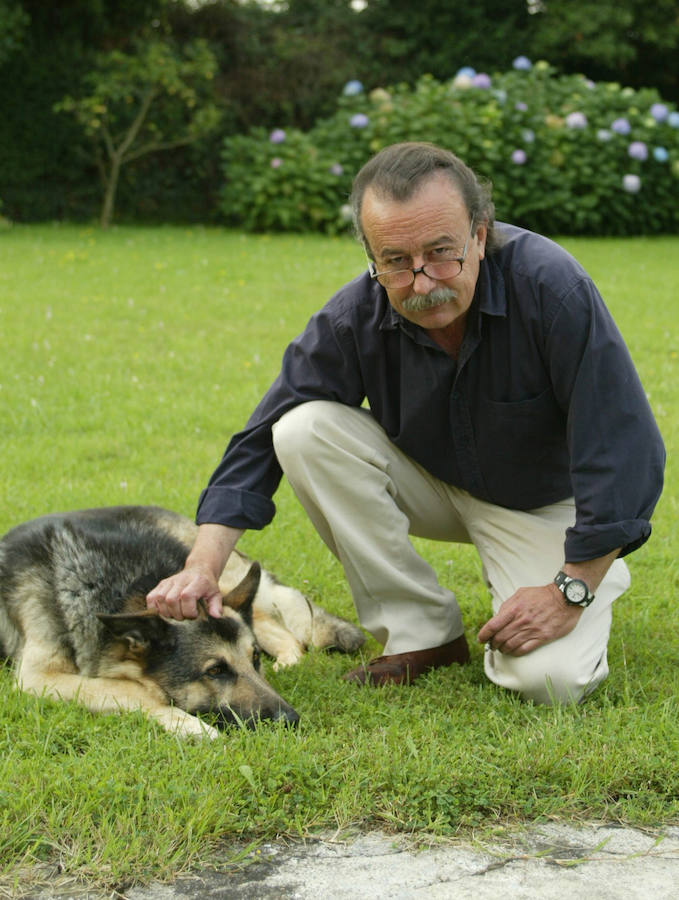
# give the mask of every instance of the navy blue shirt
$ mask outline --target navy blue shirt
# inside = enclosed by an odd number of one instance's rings
[[[365,272],[336,293],[285,351],[279,376],[254,411],[244,430],[234,435],[198,504],[197,523],[214,522],[245,529],[264,527],[274,516],[273,496],[282,474],[272,446],[271,427],[289,408],[319,398],[359,407],[366,398],[372,414],[395,444],[435,476],[483,500],[512,509],[529,510],[575,496],[576,522],[565,535],[565,561],[576,562],[596,558],[622,546],[622,556],[640,546],[651,534],[650,517],[662,489],[665,448],[625,344],[596,287],[581,266],[554,242],[522,229],[497,224],[503,245],[483,259],[457,363],[419,327],[400,316],[390,305],[385,290]]]

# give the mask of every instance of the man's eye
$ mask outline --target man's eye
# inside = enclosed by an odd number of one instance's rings
[[[442,247],[437,247],[431,250],[429,254],[430,258],[435,261],[442,260],[449,260],[458,257],[457,251],[453,247],[447,246],[440,246]]]

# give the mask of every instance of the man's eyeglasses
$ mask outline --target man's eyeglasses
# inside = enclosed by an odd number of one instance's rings
[[[429,252],[432,258],[418,268],[395,268],[377,272],[375,263],[369,259],[369,268],[370,276],[386,288],[396,289],[410,286],[414,281],[417,274],[422,273],[434,280],[446,280],[456,278],[461,272],[466,258],[469,241],[473,233],[474,223],[472,219],[471,227],[460,256],[455,255],[456,249],[448,247],[439,247]]]

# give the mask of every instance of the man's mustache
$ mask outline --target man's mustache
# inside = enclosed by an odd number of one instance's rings
[[[423,295],[413,294],[401,302],[403,310],[409,312],[418,312],[433,308],[449,301],[457,299],[458,293],[450,288],[442,287],[435,289],[427,294]]]

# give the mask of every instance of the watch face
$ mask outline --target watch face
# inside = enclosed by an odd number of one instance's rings
[[[565,593],[566,597],[571,603],[580,604],[587,598],[587,589],[583,582],[578,580],[572,580],[565,587]]]

